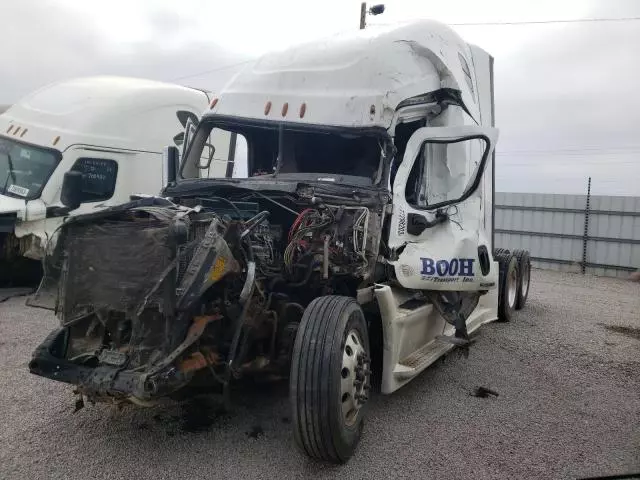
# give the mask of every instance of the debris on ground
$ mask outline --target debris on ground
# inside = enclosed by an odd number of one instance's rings
[[[216,403],[205,397],[196,397],[186,402],[183,407],[181,421],[181,429],[186,432],[191,433],[195,433],[205,431],[211,428],[215,421],[227,414],[226,409],[221,405]]]
[[[75,403],[75,407],[73,413],[75,413],[82,409],[85,405],[84,403],[84,399],[81,397],[77,399]]]
[[[263,426],[257,425],[253,425],[250,430],[246,433],[249,438],[252,438],[256,439],[260,436],[264,435],[264,431],[262,427]]]
[[[637,328],[619,325],[615,325],[599,324],[607,330],[616,333],[621,334],[634,339],[640,340],[640,328]]]
[[[500,395],[495,391],[491,389],[481,386],[478,387],[477,386],[472,394],[472,396],[474,396],[480,398],[486,398],[491,395],[497,397]]]

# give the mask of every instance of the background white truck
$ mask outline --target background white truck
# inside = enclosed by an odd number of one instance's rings
[[[209,93],[191,88],[148,80],[119,77],[91,77],[75,79],[47,86],[29,95],[0,115],[0,285],[18,285],[37,281],[44,248],[48,240],[67,214],[74,215],[91,212],[128,201],[131,194],[157,194],[166,182],[166,174],[163,170],[162,147],[169,143],[182,146],[185,126],[190,118],[194,123],[210,103]],[[82,174],[81,206],[72,212],[67,212],[60,200],[64,173],[74,169]],[[225,138],[227,149],[219,148],[218,155],[229,155],[229,137]]]

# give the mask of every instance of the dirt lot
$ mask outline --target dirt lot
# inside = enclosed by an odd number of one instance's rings
[[[215,398],[202,397],[185,405],[148,409],[90,406],[74,414],[72,388],[30,375],[26,369],[32,350],[56,324],[49,312],[24,307],[24,298],[13,298],[0,305],[0,478],[15,479],[57,478],[160,479],[214,478],[271,479],[344,476],[351,479],[406,478],[568,478],[640,471],[640,284],[613,279],[534,271],[532,291],[527,306],[510,325],[495,323],[484,327],[468,358],[452,353],[394,395],[372,397],[364,438],[354,458],[344,467],[316,464],[295,450],[290,432],[288,402],[284,385],[236,393],[237,410],[229,414],[221,413]],[[469,394],[478,385],[498,391],[499,397],[478,398]]]

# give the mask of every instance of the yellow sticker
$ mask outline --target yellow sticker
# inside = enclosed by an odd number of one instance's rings
[[[218,257],[215,262],[214,265],[210,271],[209,278],[211,281],[216,282],[222,277],[225,271],[225,257]]]

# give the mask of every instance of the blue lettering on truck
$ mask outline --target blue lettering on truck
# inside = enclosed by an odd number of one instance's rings
[[[422,266],[421,275],[429,276],[450,277],[474,277],[474,265],[475,259],[469,258],[456,258],[449,260],[435,260],[431,258],[421,258]]]

